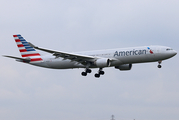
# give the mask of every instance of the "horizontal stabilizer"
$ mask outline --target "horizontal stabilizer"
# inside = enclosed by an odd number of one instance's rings
[[[5,57],[11,58],[15,59],[20,62],[26,62],[28,63],[32,60],[29,58],[21,58],[12,56],[2,55]]]

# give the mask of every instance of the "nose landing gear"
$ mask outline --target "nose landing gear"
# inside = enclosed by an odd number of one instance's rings
[[[163,67],[160,65],[162,62],[163,61],[158,61],[159,65],[157,67],[159,68]]]

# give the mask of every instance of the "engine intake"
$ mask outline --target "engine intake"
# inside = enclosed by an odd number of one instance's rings
[[[106,58],[100,58],[101,59],[97,59],[95,62],[95,64],[96,66],[101,68],[110,66],[111,62],[110,63],[110,59]]]
[[[123,64],[125,65],[115,66],[116,69],[120,69],[122,71],[127,70],[131,70],[132,66],[132,64]]]

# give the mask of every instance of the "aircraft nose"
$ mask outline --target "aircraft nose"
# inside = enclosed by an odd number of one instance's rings
[[[173,50],[173,55],[174,57],[177,53],[177,51]]]

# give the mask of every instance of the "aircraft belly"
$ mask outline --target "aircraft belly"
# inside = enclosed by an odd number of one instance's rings
[[[165,60],[172,57],[170,54],[163,53],[159,53],[156,55],[156,59],[161,60]]]
[[[147,54],[145,55],[131,56],[121,56],[117,58],[124,64],[135,63],[152,62],[159,60],[158,59],[154,57],[156,56],[148,54]]]
[[[121,56],[117,58],[124,64],[133,63],[134,63],[142,61],[142,58],[141,58],[134,56]]]
[[[78,62],[67,60],[55,60],[53,61],[47,62],[47,63],[50,68],[57,69],[65,69],[74,68],[78,68],[83,67],[83,65],[76,63]]]
[[[47,68],[51,68],[44,62],[38,62],[36,63],[28,63],[35,66],[37,66]]]
[[[116,66],[124,64],[119,60],[115,60],[117,61],[112,61],[110,65],[111,66]]]

